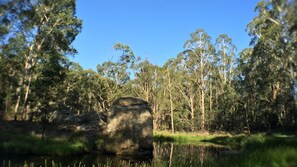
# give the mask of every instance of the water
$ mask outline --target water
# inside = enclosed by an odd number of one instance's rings
[[[3,162],[0,166],[4,166],[3,163],[7,166],[9,161],[11,162],[11,167],[17,167],[22,166],[25,162],[30,163],[34,163],[34,166],[44,165],[46,160],[48,165],[53,161],[59,163],[63,166],[73,166],[76,164],[77,167],[79,163],[85,164],[87,166],[91,166],[91,164],[105,164],[109,163],[113,166],[116,166],[124,161],[138,164],[145,163],[151,164],[153,166],[184,166],[191,167],[204,166],[210,162],[217,161],[227,156],[228,148],[219,147],[202,145],[196,145],[190,144],[184,145],[180,145],[172,143],[154,143],[154,148],[153,157],[128,157],[109,155],[104,154],[100,153],[94,153],[81,155],[71,156],[47,156],[25,155],[6,154],[0,155],[0,162]]]
[[[155,144],[154,151],[154,156],[153,163],[156,164],[165,164],[165,166],[179,166],[194,167],[203,166],[209,163],[209,162],[218,161],[222,158],[223,158],[229,155],[225,154],[230,150],[228,148],[211,146],[207,145],[195,145],[191,144],[183,145],[178,145],[171,143],[163,144],[165,143],[158,143],[160,144]]]

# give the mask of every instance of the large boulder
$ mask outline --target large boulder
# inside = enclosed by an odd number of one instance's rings
[[[107,121],[107,138],[105,142],[105,151],[116,154],[129,155],[145,155],[152,154],[153,148],[153,122],[152,111],[150,107],[147,102],[141,99],[129,97],[123,97],[125,98],[120,98],[114,101],[108,114]]]

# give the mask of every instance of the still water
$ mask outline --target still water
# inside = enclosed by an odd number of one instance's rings
[[[34,166],[44,166],[46,160],[48,165],[53,161],[62,165],[63,166],[72,166],[80,164],[85,164],[86,166],[90,166],[93,164],[111,164],[111,166],[117,166],[125,161],[135,164],[147,163],[153,166],[185,166],[190,167],[205,166],[211,162],[215,162],[227,156],[229,149],[227,148],[213,146],[199,145],[191,145],[193,144],[182,145],[171,143],[154,143],[154,148],[153,157],[128,157],[109,155],[104,154],[100,153],[94,153],[82,155],[70,156],[65,156],[61,157],[57,156],[47,156],[25,155],[14,155],[4,154],[0,155],[0,166],[8,166],[10,160],[10,167],[18,167],[24,165],[24,162],[30,163],[34,163]]]

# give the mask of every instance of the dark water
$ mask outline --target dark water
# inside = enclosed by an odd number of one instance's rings
[[[110,164],[110,166],[117,166],[122,163],[129,162],[135,164],[147,163],[153,166],[184,166],[191,167],[204,166],[214,161],[218,161],[226,156],[227,156],[228,149],[226,148],[210,146],[198,145],[179,145],[171,143],[154,143],[154,148],[153,157],[128,157],[109,155],[98,153],[86,154],[82,155],[70,156],[46,156],[26,155],[4,154],[0,155],[0,166],[8,166],[9,160],[12,167],[16,167],[23,166],[25,162],[29,163],[34,163],[34,166],[44,166],[46,162],[49,167],[52,161],[53,161],[62,165],[63,166],[78,166],[80,163],[90,167],[93,164]]]

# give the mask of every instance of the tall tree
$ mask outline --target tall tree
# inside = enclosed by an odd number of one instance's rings
[[[232,84],[232,81],[234,78],[235,58],[236,46],[232,43],[232,39],[225,34],[221,34],[216,40],[216,49],[217,53],[215,55],[214,65],[213,68],[212,77],[215,81],[215,96],[216,108],[218,112],[219,120],[216,122],[221,124],[221,128],[227,129],[227,124],[230,129],[230,124],[232,119],[227,118],[231,116],[231,112],[235,110],[236,99],[235,96],[235,92],[234,88]],[[212,83],[212,81],[209,82]],[[221,120],[224,119],[224,121]]]
[[[184,48],[186,48],[187,49],[183,52],[185,56],[186,65],[189,70],[192,74],[191,78],[192,78],[194,85],[198,87],[199,88],[200,100],[200,107],[201,115],[200,124],[200,128],[203,132],[205,129],[205,98],[206,94],[205,92],[207,89],[206,82],[208,75],[209,70],[208,69],[209,64],[209,60],[213,58],[214,54],[214,47],[212,43],[211,42],[211,38],[203,29],[199,29],[190,35],[190,39],[185,43]]]
[[[228,37],[229,36],[225,34],[221,34],[216,40],[217,56],[217,64],[219,68],[219,74],[220,74],[224,84],[230,84],[231,78],[233,71],[235,60],[235,54],[236,50],[237,50],[235,46],[232,42],[232,39]]]
[[[290,119],[292,111],[291,103],[293,98],[292,83],[293,77],[291,74],[292,67],[296,66],[296,62],[294,60],[296,56],[293,52],[293,48],[290,44],[292,41],[289,31],[287,14],[288,12],[288,1],[284,0],[269,0],[271,1],[262,0],[257,4],[256,9],[259,13],[248,26],[249,34],[253,37],[251,43],[254,47],[251,57],[252,69],[248,75],[255,80],[250,82],[256,82],[255,89],[258,94],[257,98],[258,102],[254,101],[253,103],[257,104],[257,111],[262,113],[266,120],[265,124],[267,128],[271,128],[271,126],[276,126],[277,124],[284,125],[292,121],[284,121]]]
[[[158,127],[157,123],[159,119],[159,115],[158,111],[160,106],[158,100],[159,102],[160,86],[160,77],[162,77],[160,74],[161,69],[157,66],[152,64],[146,59],[147,60],[141,61],[134,66],[134,73],[135,77],[131,83],[131,87],[133,87],[135,91],[135,96],[138,97],[142,98],[149,102],[152,108],[154,116],[154,129],[157,129]]]
[[[108,103],[107,109],[115,99],[122,96],[125,91],[123,90],[124,86],[130,79],[132,68],[134,68],[135,61],[135,57],[133,52],[131,48],[128,45],[120,43],[117,43],[113,46],[116,51],[120,51],[121,53],[118,60],[116,62],[108,61],[97,65],[97,70],[100,75],[111,80],[108,83],[110,98],[109,96],[107,101]]]
[[[22,111],[24,112],[28,101],[30,90],[30,86],[33,78],[35,65],[46,59],[45,55],[54,54],[61,54],[63,55],[76,53],[76,51],[71,45],[76,36],[80,31],[82,22],[76,17],[75,12],[76,7],[75,4],[75,0],[40,0],[36,1],[26,0],[18,0],[16,1],[7,1],[0,7],[6,9],[3,17],[1,17],[1,22],[9,22],[9,27],[8,31],[5,35],[6,42],[9,43],[10,39],[15,38],[16,35],[20,35],[24,40],[24,47],[27,47],[26,51],[23,55],[23,71],[19,85],[17,101],[15,107],[15,112],[18,113],[21,100],[23,99],[23,107]]]
[[[174,133],[175,131],[175,127],[174,114],[176,97],[175,99],[174,97],[173,91],[176,89],[176,84],[173,83],[173,81],[175,77],[175,73],[177,68],[176,67],[176,63],[174,59],[171,59],[167,61],[163,67],[164,77],[164,82],[166,90],[164,90],[166,95],[167,93],[168,95],[167,97],[169,101],[170,114],[170,118],[171,132]]]

